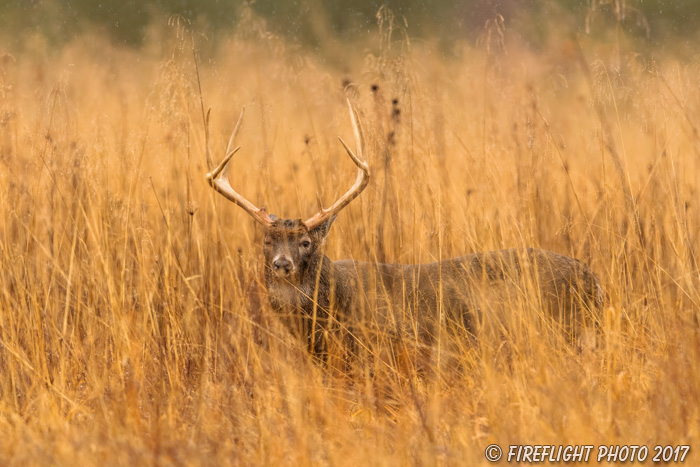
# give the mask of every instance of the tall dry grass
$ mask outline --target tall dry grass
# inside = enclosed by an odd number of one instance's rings
[[[360,369],[354,381],[324,371],[269,311],[261,282],[261,233],[252,220],[205,185],[202,109],[189,37],[128,52],[89,37],[57,54],[37,39],[20,55],[3,57],[0,72],[0,405],[0,459],[3,464],[354,464],[486,464],[483,451],[489,443],[604,444],[698,444],[700,412],[699,272],[700,104],[698,65],[657,56],[655,60],[585,42],[582,61],[572,41],[535,53],[500,38],[498,24],[475,46],[457,46],[449,59],[429,43],[413,44],[386,28],[369,52],[350,52],[341,68],[287,45],[252,23],[216,50],[202,50],[200,69],[204,106],[211,106],[213,150],[220,156],[241,106],[247,109],[232,181],[243,194],[282,217],[305,217],[314,211],[316,191],[327,202],[345,191],[355,174],[335,136],[352,134],[343,101],[348,97],[358,109],[367,134],[367,158],[374,174],[370,187],[342,213],[331,232],[328,257],[399,262],[425,262],[480,250],[533,245],[583,259],[599,274],[609,296],[601,327],[606,339],[594,350],[580,352],[537,335],[538,327],[525,323],[502,341],[458,346],[459,369],[438,370],[429,378],[408,378],[397,370],[379,383],[370,369]]]

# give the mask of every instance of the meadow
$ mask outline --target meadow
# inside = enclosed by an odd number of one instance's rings
[[[476,43],[456,43],[448,52],[427,40],[413,41],[387,17],[369,42],[326,58],[285,42],[252,18],[214,47],[205,36],[178,23],[139,49],[116,47],[96,34],[83,37],[57,51],[36,35],[18,53],[0,49],[0,462],[4,465],[213,465],[232,464],[396,465],[489,465],[483,454],[488,444],[691,445],[687,466],[699,461],[700,423],[700,61],[637,53],[634,42],[594,42],[582,34],[533,51],[509,36],[500,22],[489,23]],[[304,219],[316,211],[316,193],[327,205],[350,186],[356,171],[336,138],[353,139],[345,99],[357,108],[366,135],[366,155],[373,177],[367,190],[339,215],[325,252],[332,259],[421,263],[482,250],[535,246],[582,259],[598,273],[608,296],[597,347],[583,351],[540,334],[536,313],[498,341],[458,345],[457,366],[422,377],[387,368],[381,383],[370,369],[359,368],[351,377],[331,373],[313,360],[268,306],[262,279],[262,232],[252,219],[207,186],[203,114],[211,107],[211,144],[218,163],[242,106],[247,110],[230,179],[240,193],[279,216]]]

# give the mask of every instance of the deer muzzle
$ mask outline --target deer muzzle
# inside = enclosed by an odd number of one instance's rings
[[[278,256],[273,260],[272,265],[273,272],[280,278],[285,278],[289,276],[294,270],[294,265],[290,258],[286,256]]]

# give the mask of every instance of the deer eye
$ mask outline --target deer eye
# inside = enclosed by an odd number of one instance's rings
[[[303,248],[309,248],[311,246],[311,242],[308,240],[303,240],[300,245]]]

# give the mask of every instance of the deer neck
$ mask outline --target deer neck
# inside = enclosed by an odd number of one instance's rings
[[[319,255],[306,264],[299,268],[298,275],[288,279],[278,277],[267,267],[265,271],[265,280],[270,302],[274,308],[281,308],[290,306],[307,311],[313,309],[314,301],[322,308],[327,308],[329,300],[331,279],[333,267],[332,263],[326,255]]]

